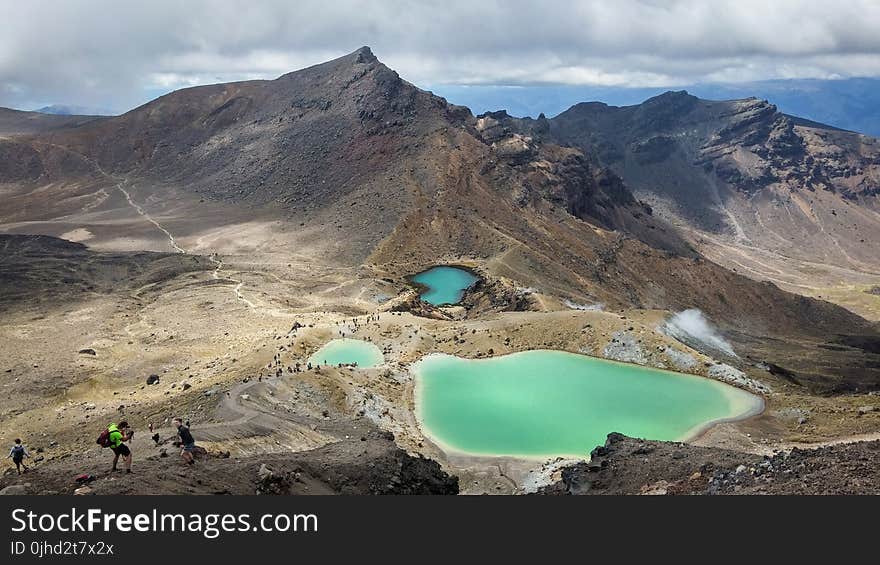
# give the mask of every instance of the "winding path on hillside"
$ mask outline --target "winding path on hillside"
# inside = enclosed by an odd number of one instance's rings
[[[47,144],[79,157],[87,162],[101,175],[113,183],[115,187],[124,197],[128,205],[140,216],[160,231],[168,240],[171,247],[180,254],[190,254],[187,250],[179,245],[172,233],[151,215],[144,207],[133,199],[131,193],[123,186],[130,181],[124,178],[121,180],[104,170],[97,161],[83,154],[60,145],[48,143]],[[237,300],[252,309],[256,309],[256,305],[245,297],[241,291],[245,283],[241,280],[228,277],[222,277],[235,285],[232,290]],[[218,258],[218,254],[214,253],[208,256],[208,260],[216,266],[211,276],[216,280],[221,280],[220,273],[223,267],[223,262]],[[102,187],[101,192],[107,193]]]
[[[275,414],[256,403],[267,393],[264,389],[275,386],[280,382],[279,378],[272,377],[235,384],[228,392],[222,393],[222,398],[216,409],[216,414],[224,421],[200,425],[192,430],[198,442],[207,442],[227,448],[232,447],[238,451],[250,453],[270,451],[272,446],[284,449],[298,450],[309,449],[334,441],[335,437],[323,433],[285,411],[282,416]],[[258,447],[258,441],[250,445],[240,440],[271,438],[272,442]]]
[[[189,252],[178,244],[169,230],[156,220],[140,205],[133,200],[130,193],[123,186],[127,181],[118,181],[112,176],[106,173],[95,163],[96,169],[112,181],[116,183],[116,187],[125,197],[128,203],[139,215],[152,224],[164,234],[168,239],[171,246],[178,252],[182,254],[188,254]],[[238,301],[243,303],[252,309],[256,309],[256,305],[245,297],[241,291],[244,285],[243,281],[224,276],[223,279],[228,280],[235,284],[233,291]],[[209,261],[215,265],[215,269],[212,273],[213,280],[221,280],[220,272],[223,270],[223,262],[215,252],[207,257]]]
[[[116,188],[124,195],[129,205],[134,208],[136,212],[162,232],[167,236],[171,246],[181,254],[187,254],[187,251],[178,245],[171,233],[157,221],[140,205],[134,202],[129,192],[123,187],[125,181],[116,183]],[[99,171],[106,175],[100,168]],[[111,176],[111,180],[115,180]]]

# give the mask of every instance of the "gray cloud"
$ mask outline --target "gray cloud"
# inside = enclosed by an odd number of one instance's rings
[[[5,1],[0,29],[0,105],[23,107],[56,102],[126,109],[145,100],[150,94],[184,86],[250,78],[268,78],[347,53],[364,44],[408,80],[426,87],[443,84],[569,84],[634,86],[679,85],[710,81],[733,82],[777,78],[880,76],[880,2],[865,0],[827,2],[795,0],[706,2],[697,0],[540,1],[332,1],[155,0],[129,3],[116,0]]]

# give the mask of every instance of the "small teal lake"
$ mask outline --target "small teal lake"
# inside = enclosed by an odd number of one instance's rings
[[[419,298],[435,306],[456,304],[461,301],[465,291],[480,279],[476,275],[464,269],[446,266],[437,266],[422,272],[412,277],[412,281],[425,287]]]
[[[314,365],[326,365],[355,364],[359,367],[366,368],[377,366],[384,362],[384,357],[381,350],[374,344],[363,340],[344,338],[330,341],[309,357],[308,362]]]
[[[416,413],[425,434],[446,450],[478,455],[541,457],[566,456],[586,457],[594,447],[604,444],[608,432],[618,432],[634,437],[657,440],[685,440],[717,421],[740,418],[759,412],[763,406],[762,399],[744,391],[710,379],[559,351],[536,350],[487,359],[470,360],[443,354],[431,354],[412,366],[416,382]]]

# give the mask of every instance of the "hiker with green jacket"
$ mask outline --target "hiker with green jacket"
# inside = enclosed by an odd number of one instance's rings
[[[111,471],[117,471],[117,463],[121,455],[126,473],[131,473],[132,458],[131,449],[124,443],[131,439],[134,432],[130,429],[127,421],[123,421],[118,424],[111,423],[108,427],[109,437],[109,446],[114,453],[113,465]]]

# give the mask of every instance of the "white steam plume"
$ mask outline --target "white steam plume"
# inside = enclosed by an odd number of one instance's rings
[[[721,352],[732,357],[737,357],[732,347],[718,332],[706,318],[699,309],[688,309],[673,315],[664,325],[662,329],[666,334],[671,336],[686,344],[698,349],[702,346]]]

